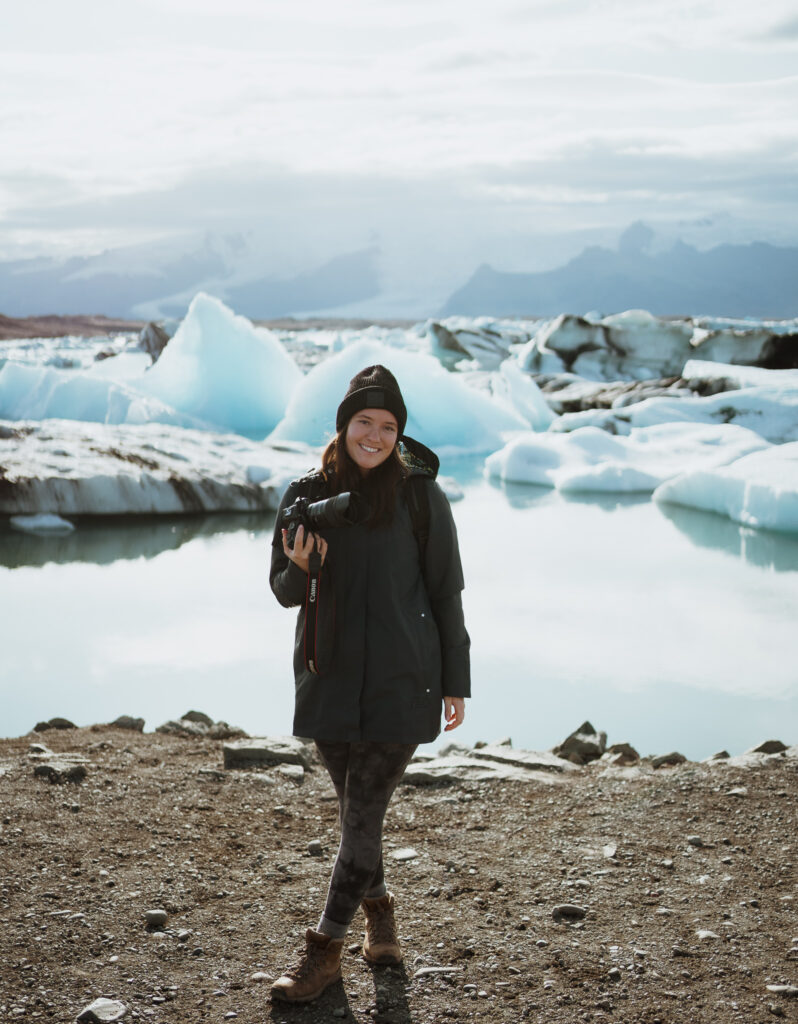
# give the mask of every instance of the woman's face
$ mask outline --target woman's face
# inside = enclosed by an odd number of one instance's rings
[[[398,424],[393,414],[383,409],[364,409],[353,416],[348,423],[345,436],[346,451],[363,473],[368,472],[383,463],[391,454],[396,444],[398,435]]]

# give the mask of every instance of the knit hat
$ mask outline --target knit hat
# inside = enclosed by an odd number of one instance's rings
[[[398,428],[398,437],[402,436],[407,420],[407,410],[397,380],[389,370],[379,363],[365,368],[353,377],[345,396],[338,408],[336,418],[336,428],[339,432],[354,414],[362,409],[373,408],[384,408],[396,417]]]

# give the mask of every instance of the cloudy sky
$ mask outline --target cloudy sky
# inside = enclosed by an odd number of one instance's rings
[[[4,11],[0,45],[0,259],[36,254],[89,253],[103,248],[166,239],[192,231],[250,231],[278,265],[297,268],[313,260],[377,243],[397,262],[448,257],[454,277],[484,261],[505,270],[552,266],[590,240],[609,242],[637,218],[701,244],[758,238],[798,243],[798,15],[794,0],[678,0],[646,4],[634,0],[354,0],[335,5],[323,0],[127,0],[123,5],[101,0],[38,0]]]

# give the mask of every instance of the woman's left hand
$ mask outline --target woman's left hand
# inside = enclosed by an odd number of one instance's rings
[[[465,698],[453,697],[443,696],[444,708],[444,716],[446,723],[444,731],[450,731],[458,727],[463,722],[465,711]]]

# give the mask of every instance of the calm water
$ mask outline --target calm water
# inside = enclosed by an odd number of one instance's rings
[[[746,530],[713,515],[674,509],[665,514],[648,500],[573,501],[538,487],[494,487],[462,463],[457,472],[467,494],[455,507],[467,583],[464,599],[473,646],[474,699],[468,704],[466,724],[453,737],[469,743],[511,736],[516,747],[550,748],[587,717],[614,741],[629,740],[644,754],[678,749],[696,759],[724,747],[735,754],[763,739],[798,740],[798,538]],[[0,526],[0,736],[22,735],[39,720],[61,714],[84,726],[126,713],[145,717],[147,730],[194,707],[257,734],[290,732],[292,703],[291,654],[294,613],[279,607],[267,586],[271,520],[267,515],[84,525],[66,539],[28,537]]]

